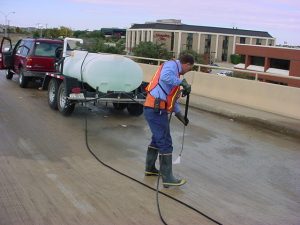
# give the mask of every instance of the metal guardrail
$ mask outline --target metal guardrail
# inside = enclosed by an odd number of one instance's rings
[[[224,70],[236,72],[240,72],[252,75],[255,74],[255,80],[257,81],[259,77],[259,75],[262,75],[271,77],[275,77],[293,80],[297,80],[300,81],[300,77],[288,76],[281,75],[277,74],[263,72],[246,70],[231,68],[215,66],[208,65],[202,64],[194,64],[197,68],[198,66],[197,71],[199,72],[201,71],[201,67],[211,69]],[[136,59],[149,60],[157,63],[153,64],[154,65],[159,65],[163,62],[167,61],[168,60],[160,59],[149,58],[143,57],[139,57],[135,56],[125,55],[127,57],[132,59]]]

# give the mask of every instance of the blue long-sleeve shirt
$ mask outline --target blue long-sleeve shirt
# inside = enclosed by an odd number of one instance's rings
[[[158,98],[159,98],[166,101],[167,97],[166,93],[169,94],[172,89],[176,86],[180,85],[181,81],[179,78],[179,74],[180,72],[181,74],[182,68],[181,64],[179,60],[172,60],[165,62],[161,71],[161,73],[159,83],[161,85],[157,85],[150,93],[153,97]],[[178,103],[176,100],[173,111],[176,113],[180,112],[180,108]]]

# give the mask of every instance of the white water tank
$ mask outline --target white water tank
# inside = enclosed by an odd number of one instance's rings
[[[119,55],[106,54],[102,53],[89,53],[86,51],[78,51],[76,50],[71,52],[66,57],[64,61],[63,74],[77,79],[86,83],[92,87],[92,88],[97,89],[101,92],[106,93],[109,91],[114,91],[129,92],[134,90],[139,87],[142,82],[143,76],[143,72],[139,65],[132,60],[123,56]]]

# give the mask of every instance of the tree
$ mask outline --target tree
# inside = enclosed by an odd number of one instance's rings
[[[58,36],[65,37],[71,37],[73,33],[71,29],[63,26],[61,26],[59,30],[59,34],[61,34]]]
[[[104,34],[99,30],[96,30],[86,33],[87,36],[85,36],[89,38],[93,38],[104,39],[105,38]]]
[[[84,41],[84,48],[90,52],[99,52],[115,54],[124,54],[125,45],[125,41],[123,39],[122,41],[120,40],[116,43],[110,42],[106,42],[106,40],[98,38],[99,39],[88,39],[88,41]]]
[[[158,44],[150,42],[139,42],[141,43],[132,49],[134,50],[132,50],[135,56],[146,57],[150,58],[167,59],[167,60],[172,58],[172,53],[170,52],[165,48],[164,49],[164,44]]]
[[[231,54],[230,57],[231,63],[235,64],[239,64],[241,61],[241,56],[238,54]]]
[[[101,39],[105,39],[105,37],[103,33],[99,30],[90,31],[86,30],[82,31],[78,30],[76,31],[74,31],[73,35],[75,36],[73,37],[80,38],[92,38]]]
[[[73,36],[77,38],[79,38],[86,37],[86,33],[89,32],[87,30],[81,31],[82,30],[77,30],[73,32]]]
[[[34,39],[35,38],[39,38],[40,36],[40,35],[39,31],[35,30],[37,31],[34,31],[32,35]]]
[[[120,53],[118,54],[125,54],[125,39],[119,39],[116,43],[116,47]]]
[[[47,34],[48,36],[46,37],[53,38],[58,38],[60,36],[59,29],[57,28],[52,28],[54,29],[49,29],[49,33],[48,31]]]
[[[16,27],[16,33],[22,33],[22,29],[21,31],[20,27]]]
[[[73,33],[71,29],[66,27],[61,26],[60,28],[44,29],[42,33],[43,33],[43,37],[50,38],[68,37],[72,37]],[[35,31],[33,35],[34,35],[34,37],[39,37],[39,31]],[[36,35],[38,34],[38,36]]]

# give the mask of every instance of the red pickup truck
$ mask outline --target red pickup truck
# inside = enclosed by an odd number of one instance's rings
[[[20,87],[25,88],[30,80],[37,79],[43,79],[46,72],[56,72],[54,64],[56,56],[58,51],[61,51],[63,44],[63,40],[54,39],[34,38],[25,38],[18,41],[13,48],[12,43],[9,38],[4,37],[1,42],[0,55],[0,70],[6,70],[6,78],[11,80],[14,74],[20,75],[18,80]]]

